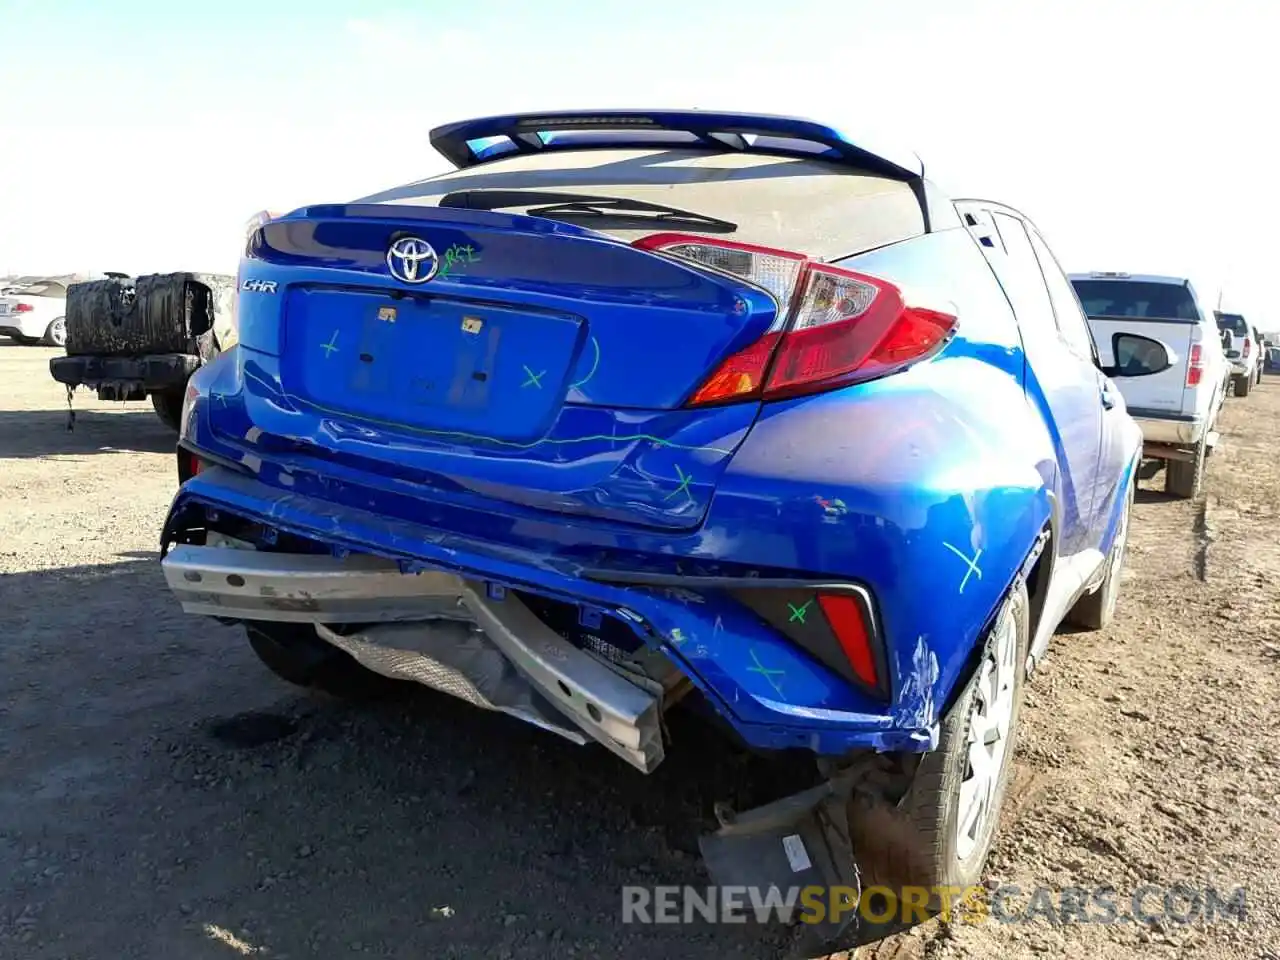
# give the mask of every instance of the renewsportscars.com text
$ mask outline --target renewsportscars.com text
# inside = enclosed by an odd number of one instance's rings
[[[1246,919],[1246,890],[1240,887],[1223,890],[1210,886],[1141,884],[1126,895],[1113,887],[1022,888],[1015,885],[960,887],[869,887],[860,894],[852,887],[795,887],[787,889],[734,886],[697,888],[672,886],[622,888],[622,922],[642,924],[780,922],[798,921],[812,924],[857,919],[866,923],[922,923],[934,914],[961,923],[1001,922],[1006,923],[1096,924],[1172,922],[1178,924],[1226,922],[1240,923]]]

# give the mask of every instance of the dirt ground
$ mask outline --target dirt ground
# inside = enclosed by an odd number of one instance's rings
[[[714,958],[771,956],[782,940],[738,927],[622,925],[620,887],[626,884],[706,884],[696,857],[696,835],[728,783],[760,775],[760,769],[699,726],[678,727],[676,746],[656,775],[643,777],[601,750],[587,750],[433,694],[378,708],[355,708],[298,693],[266,673],[235,629],[183,615],[164,589],[156,554],[158,530],[175,485],[171,437],[145,404],[109,405],[78,395],[76,429],[67,433],[65,395],[47,374],[50,351],[0,342],[0,958],[75,958],[488,957]],[[1060,635],[1027,696],[1009,805],[988,872],[990,886],[1116,888],[1121,909],[1143,884],[1245,889],[1247,918],[1206,923],[932,923],[858,952],[875,958],[1135,957],[1280,958],[1280,683],[1280,377],[1245,399],[1229,399],[1201,501],[1167,501],[1154,480],[1139,495],[1117,621],[1101,634]],[[1158,892],[1146,899],[1148,913],[1161,913]]]

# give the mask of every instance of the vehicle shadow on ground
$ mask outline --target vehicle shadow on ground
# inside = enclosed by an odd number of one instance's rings
[[[150,408],[115,412],[77,411],[72,429],[68,431],[68,414],[66,410],[0,410],[0,459],[121,452],[170,453],[176,449],[176,434],[161,423]]]
[[[1160,489],[1148,488],[1139,487],[1135,492],[1135,503],[1140,504],[1174,502],[1178,502],[1186,499],[1172,494],[1167,493]]]
[[[0,794],[0,820],[17,842],[0,848],[0,899],[17,903],[28,892],[16,851],[38,842],[41,849],[76,849],[77,856],[39,911],[50,922],[59,921],[60,950],[101,948],[96,930],[127,930],[132,942],[110,944],[115,954],[226,958],[230,941],[295,957],[360,953],[399,957],[780,957],[787,953],[788,931],[749,924],[623,924],[623,886],[708,886],[698,855],[697,835],[714,827],[712,804],[720,799],[744,807],[777,794],[786,766],[750,756],[691,714],[672,713],[667,760],[647,777],[601,748],[580,746],[425,689],[379,704],[353,705],[301,692],[274,678],[254,657],[238,628],[182,614],[165,592],[158,563],[137,561],[0,576],[0,702],[9,704],[0,733],[26,741]]]

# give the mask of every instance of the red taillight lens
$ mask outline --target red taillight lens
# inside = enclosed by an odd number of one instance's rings
[[[1249,357],[1251,350],[1251,339],[1246,337],[1243,342],[1242,355],[1245,359]]]
[[[1186,387],[1197,386],[1201,381],[1203,373],[1202,344],[1193,344],[1190,348],[1186,381]]]
[[[35,308],[33,306],[27,303],[19,302],[14,307],[14,312],[21,313],[32,312]]]
[[[888,374],[930,354],[953,332],[957,319],[951,314],[906,305],[901,290],[884,280],[820,263],[796,253],[684,234],[661,234],[637,240],[636,247],[663,252],[744,279],[769,291],[779,303],[778,322],[762,338],[724,360],[700,386],[688,403],[695,406],[751,398],[780,399],[824,390]]]
[[[930,353],[954,329],[955,317],[943,313],[907,307],[897,287],[872,277],[817,264],[809,267],[806,287],[771,371],[765,393],[767,398],[797,395],[883,375]]]
[[[178,477],[180,486],[202,471],[203,463],[199,457],[184,448],[179,447],[177,453]]]
[[[820,607],[855,674],[867,687],[878,690],[882,688],[880,673],[871,641],[871,634],[865,621],[861,604],[855,598],[841,594],[819,594],[818,599]]]

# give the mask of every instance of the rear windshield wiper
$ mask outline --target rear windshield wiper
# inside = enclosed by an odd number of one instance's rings
[[[462,191],[442,197],[439,206],[445,207],[490,210],[524,207],[526,215],[573,223],[606,220],[616,229],[644,229],[656,223],[677,224],[704,232],[729,233],[737,231],[737,223],[665,205],[626,198],[533,191],[494,190],[490,191]]]

